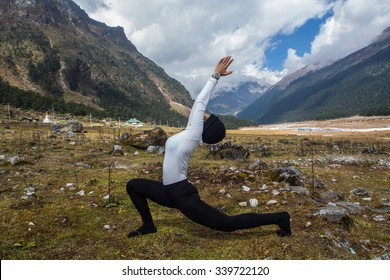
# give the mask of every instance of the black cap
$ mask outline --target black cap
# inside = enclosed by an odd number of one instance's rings
[[[202,136],[202,141],[205,143],[210,144],[214,144],[219,142],[224,139],[225,135],[226,135],[226,131],[225,127],[223,123],[218,117],[213,114],[211,114],[209,118],[204,122],[204,126]]]

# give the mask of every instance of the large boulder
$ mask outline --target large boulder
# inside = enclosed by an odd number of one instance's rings
[[[128,145],[137,148],[142,149],[146,149],[150,146],[165,146],[165,142],[166,142],[168,137],[167,136],[166,132],[161,128],[160,127],[156,127],[156,128],[139,133],[120,140],[121,144],[124,145]]]
[[[51,125],[51,129],[52,133],[67,133],[71,132],[76,133],[80,133],[83,131],[83,127],[82,123],[74,120],[72,120],[65,124],[63,124],[55,123]]]
[[[243,147],[243,146],[235,144],[233,146],[230,141],[228,141],[222,144],[218,144],[210,145],[210,155],[218,157],[221,159],[234,160],[242,160],[246,159],[250,156],[250,152],[249,149]]]
[[[294,166],[290,166],[290,167],[279,168],[275,168],[270,171],[270,178],[272,181],[281,182],[285,182],[292,186],[304,186],[304,182],[303,181],[304,177],[302,172]]]

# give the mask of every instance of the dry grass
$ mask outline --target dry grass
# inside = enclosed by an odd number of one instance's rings
[[[115,137],[130,130],[125,128],[87,127],[85,133],[76,135],[76,139],[51,138],[48,126],[25,124],[11,124],[11,129],[0,128],[0,154],[10,156],[19,155],[22,161],[17,165],[1,162],[0,181],[1,240],[0,259],[266,259],[370,259],[388,252],[390,236],[389,213],[384,213],[385,221],[379,222],[372,219],[376,209],[384,202],[389,202],[390,187],[388,167],[378,165],[374,162],[387,159],[388,155],[364,155],[360,152],[366,147],[374,147],[389,151],[388,133],[383,132],[379,135],[368,133],[353,134],[353,139],[348,135],[337,135],[325,138],[316,134],[296,135],[258,131],[229,131],[227,140],[247,147],[268,146],[273,156],[262,158],[259,152],[253,150],[249,159],[241,162],[224,160],[207,157],[209,150],[205,146],[197,150],[191,163],[189,176],[198,188],[203,200],[229,214],[235,214],[253,211],[260,212],[289,211],[292,217],[293,237],[280,238],[275,235],[276,227],[270,226],[231,233],[221,233],[198,225],[188,220],[178,211],[150,203],[158,230],[156,234],[127,239],[127,233],[140,225],[140,218],[125,192],[125,184],[130,178],[139,177],[161,179],[162,156],[124,146],[125,156],[113,157],[109,154],[115,143]],[[282,186],[270,180],[267,170],[259,170],[249,173],[245,171],[252,160],[259,157],[271,167],[282,166],[286,161],[294,163],[306,176],[306,185],[314,196],[319,192],[310,187],[312,172],[311,161],[314,157],[314,176],[325,183],[326,187],[344,193],[349,201],[357,201],[368,208],[362,213],[350,215],[353,225],[346,223],[333,223],[312,214],[319,208],[310,198],[287,192],[276,198],[281,203],[271,206],[264,204],[273,197],[271,193],[242,192],[241,186],[246,185],[256,191],[265,183],[273,190]],[[349,191],[358,187],[363,187],[369,190],[372,202],[348,197]],[[331,163],[328,159],[340,156],[352,156],[359,159],[358,163]],[[246,201],[255,196],[260,202],[256,208],[238,206],[239,201]],[[22,199],[26,187],[34,187],[35,195],[28,199]],[[340,140],[348,142],[342,149],[329,148],[332,144]],[[77,191],[61,190],[68,183],[76,183]],[[221,165],[236,167],[238,171],[220,172]],[[341,246],[340,240],[347,240],[356,254]],[[232,195],[230,199],[218,192],[222,188]],[[109,185],[111,189],[111,201],[105,199]],[[170,135],[179,129],[164,127]],[[76,194],[84,189],[84,197]],[[316,145],[307,145],[312,141],[317,141]],[[142,128],[133,128],[133,134]]]

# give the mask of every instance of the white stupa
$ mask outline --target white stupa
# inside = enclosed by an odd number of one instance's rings
[[[52,121],[50,117],[50,114],[49,116],[47,112],[46,115],[43,121],[43,123],[52,123]]]

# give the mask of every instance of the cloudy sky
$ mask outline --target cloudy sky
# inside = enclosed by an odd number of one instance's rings
[[[390,1],[386,0],[226,0],[105,0],[73,0],[78,4],[94,19],[105,23],[110,26],[123,26],[128,38],[141,53],[165,69],[168,74],[183,83],[194,97],[201,88],[220,57],[226,55],[232,55],[235,60],[231,67],[235,74],[220,81],[219,89],[237,86],[241,82],[255,80],[264,84],[274,84],[284,76],[307,65],[323,65],[345,56],[371,43],[386,27],[390,26]]]

